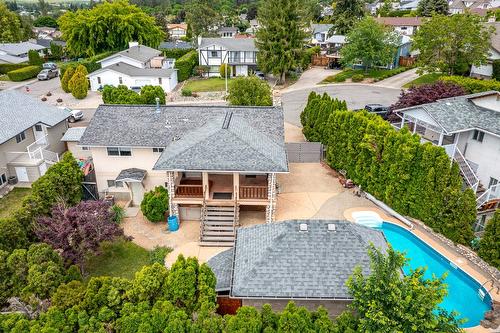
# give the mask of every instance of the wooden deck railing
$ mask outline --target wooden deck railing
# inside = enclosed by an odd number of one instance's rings
[[[268,192],[267,194],[268,189],[267,186],[240,186],[240,196],[239,194],[240,199],[267,199],[268,197]]]
[[[196,197],[203,198],[203,186],[201,185],[185,185],[181,184],[176,186],[176,196],[181,197]]]

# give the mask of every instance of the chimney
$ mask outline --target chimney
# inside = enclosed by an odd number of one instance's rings
[[[157,97],[155,98],[156,102],[156,111],[154,111],[158,114],[160,114],[161,113],[160,108],[160,101],[159,97]]]
[[[202,41],[202,37],[200,34],[197,38],[197,43],[198,45],[196,46],[200,47]]]
[[[129,48],[136,46],[139,46],[139,43],[136,41],[130,41],[129,44]]]

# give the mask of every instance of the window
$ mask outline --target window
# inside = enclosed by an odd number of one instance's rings
[[[483,142],[484,134],[484,132],[478,130],[474,130],[473,136],[473,140],[475,140],[479,142]]]
[[[19,143],[25,140],[26,138],[24,130],[23,132],[22,132],[17,135],[16,136],[16,142]]]
[[[1,186],[7,183],[6,173],[5,175],[5,173],[1,175],[0,178],[0,186]]]
[[[90,147],[84,146],[82,147],[81,148],[81,149],[86,151],[90,150]]]
[[[122,77],[119,77],[119,83],[120,85],[124,83],[123,82]]]
[[[107,180],[107,183],[108,187],[124,187],[123,182],[119,181],[111,180]]]
[[[159,153],[163,152],[164,148],[158,147],[157,149],[156,147],[151,149],[154,151],[152,152]]]
[[[36,125],[35,126],[35,131],[40,132],[42,131],[42,126],[38,124]]]
[[[98,84],[101,84],[101,78],[99,77],[97,77],[97,80]]]
[[[220,56],[220,51],[210,51],[209,54],[209,58],[219,58]]]
[[[486,215],[482,215],[481,217],[477,219],[475,223],[473,225],[474,232],[479,232],[483,231],[486,225]]]
[[[499,182],[499,180],[492,177],[490,177],[489,186],[488,184],[488,189],[498,184]]]
[[[158,81],[161,86],[162,83],[162,78],[158,78]]]
[[[108,156],[131,156],[131,150],[130,148],[118,147],[108,147],[107,150]]]

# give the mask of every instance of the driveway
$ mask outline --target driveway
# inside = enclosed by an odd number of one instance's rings
[[[313,67],[302,73],[297,82],[290,86],[280,91],[282,94],[287,92],[305,89],[308,88],[314,88],[316,85],[327,77],[332,75],[339,74],[340,70],[327,69],[320,67]]]
[[[416,73],[418,68],[414,68],[388,78],[384,80],[378,82],[376,85],[390,88],[401,88],[406,84],[414,80],[420,76]]]
[[[396,102],[400,94],[400,89],[395,88],[391,88],[365,84],[330,84],[332,85],[320,86],[291,91],[289,90],[283,92],[282,99],[282,104],[284,111],[285,121],[297,126],[301,126],[300,121],[300,114],[306,105],[308,96],[313,91],[322,94],[325,92],[331,96],[346,101],[349,109],[358,109],[362,108],[367,104],[376,103],[388,106]]]

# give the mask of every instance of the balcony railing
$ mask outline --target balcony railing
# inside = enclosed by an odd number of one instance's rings
[[[266,186],[240,186],[240,193],[239,198],[242,199],[267,199],[268,197],[268,187]]]
[[[201,185],[188,185],[180,184],[182,185],[177,185],[176,190],[176,196],[181,197],[192,197],[203,198],[203,186]]]

